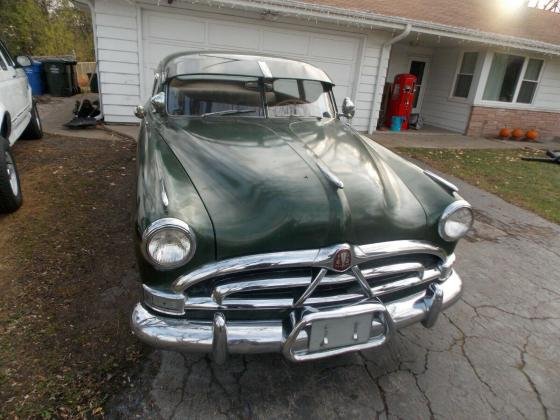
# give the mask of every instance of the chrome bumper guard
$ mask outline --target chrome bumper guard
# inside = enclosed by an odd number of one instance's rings
[[[291,329],[285,329],[282,321],[227,321],[222,313],[216,312],[213,322],[193,321],[182,318],[154,315],[141,304],[137,304],[132,314],[132,328],[135,335],[144,342],[155,347],[184,352],[203,352],[212,353],[217,363],[223,363],[229,354],[267,353],[274,352],[282,353],[289,359],[293,361],[313,360],[349,352],[367,349],[384,345],[395,331],[408,325],[418,322],[429,328],[434,325],[440,312],[458,300],[462,290],[462,282],[457,272],[453,271],[444,282],[433,281],[426,290],[384,304],[376,298],[359,303],[328,310],[314,311],[304,315],[299,320],[293,312]],[[309,328],[314,321],[336,318],[341,318],[370,312],[373,316],[369,339],[364,343],[321,351],[309,352]]]

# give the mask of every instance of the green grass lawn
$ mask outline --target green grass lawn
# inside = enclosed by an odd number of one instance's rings
[[[497,195],[507,201],[532,211],[553,222],[560,223],[560,165],[556,164],[524,161],[520,160],[520,156],[532,156],[545,157],[543,152],[531,149],[513,150],[452,150],[409,148],[398,148],[397,152],[406,157],[420,160],[441,171],[450,174]]]

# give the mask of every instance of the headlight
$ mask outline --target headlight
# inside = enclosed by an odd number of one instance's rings
[[[178,219],[170,218],[163,218],[152,223],[146,230],[143,235],[143,250],[144,254],[149,261],[158,268],[163,270],[175,268],[185,264],[191,259],[194,254],[196,247],[196,239],[194,233],[187,224]]]
[[[472,227],[474,220],[472,208],[469,203],[463,200],[458,200],[449,205],[444,211],[439,222],[439,235],[445,240],[451,242],[456,241],[465,236]]]

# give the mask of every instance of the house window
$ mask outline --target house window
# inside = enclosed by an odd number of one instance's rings
[[[456,76],[453,94],[454,97],[463,98],[467,98],[469,95],[470,89],[474,75],[478,56],[478,52],[465,52],[462,57],[461,64],[459,68]]]
[[[517,98],[517,103],[525,103],[529,104],[532,103],[534,95],[537,85],[543,63],[543,60],[533,59],[529,59]]]
[[[543,64],[543,60],[535,59],[531,59],[521,56],[496,53],[494,56],[483,96],[483,100],[506,102],[513,102],[530,104],[532,102],[540,74]]]

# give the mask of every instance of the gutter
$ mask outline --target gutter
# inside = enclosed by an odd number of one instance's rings
[[[408,23],[403,31],[399,34],[383,43],[381,54],[379,58],[377,69],[376,80],[373,93],[373,97],[369,121],[368,128],[368,134],[372,134],[374,130],[374,125],[375,121],[378,116],[377,103],[377,97],[379,93],[380,87],[386,75],[382,71],[382,66],[386,59],[388,61],[390,51],[393,44],[407,37],[410,33],[412,29],[412,25]]]
[[[178,0],[184,3],[203,4],[220,8],[236,8],[258,12],[266,11],[285,16],[305,18],[309,21],[327,21],[335,23],[341,26],[352,26],[368,30],[379,29],[402,30],[409,24],[414,27],[415,32],[466,40],[513,48],[526,49],[547,54],[560,55],[560,45],[524,38],[487,32],[482,32],[478,30],[404,18],[400,17],[383,15],[372,12],[347,9],[331,6],[308,3],[297,0],[208,0],[204,2],[197,0]],[[136,2],[149,2],[148,0],[136,0]]]

